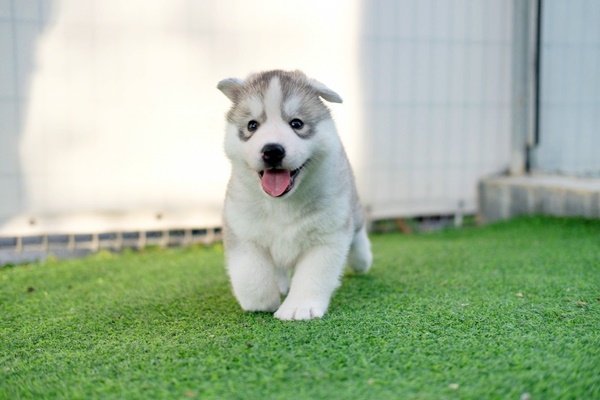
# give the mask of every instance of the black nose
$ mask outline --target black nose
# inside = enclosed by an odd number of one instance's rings
[[[272,144],[266,144],[262,149],[262,157],[265,163],[272,167],[277,167],[285,156],[285,150],[283,146],[276,144],[270,143]]]

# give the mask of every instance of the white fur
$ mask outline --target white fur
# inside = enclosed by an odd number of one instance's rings
[[[317,124],[314,135],[309,138],[300,138],[281,117],[281,110],[292,116],[303,103],[292,96],[283,100],[280,80],[276,77],[271,80],[267,90],[259,96],[235,99],[235,85],[242,85],[241,80],[231,79],[223,81],[224,94],[240,103],[234,106],[244,106],[251,111],[251,118],[258,118],[261,113],[266,113],[267,119],[248,141],[239,140],[238,132],[240,124],[229,123],[226,131],[225,150],[233,166],[224,207],[225,242],[227,265],[235,296],[244,310],[275,312],[275,317],[284,320],[302,320],[322,317],[327,310],[333,292],[339,285],[346,260],[356,272],[367,272],[372,260],[369,241],[363,224],[358,226],[360,214],[349,164],[331,118],[326,118]],[[296,170],[310,158],[310,162],[298,175],[293,190],[279,198],[270,197],[262,189],[258,172],[265,168],[261,155],[261,150],[266,143],[280,143],[287,151],[281,167]],[[342,100],[336,93],[319,83],[319,96],[323,93],[333,100]],[[281,295],[287,295],[285,299],[281,304]]]

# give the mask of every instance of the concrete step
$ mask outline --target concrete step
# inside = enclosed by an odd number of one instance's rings
[[[536,215],[577,216],[591,218],[600,218],[600,179],[581,178],[560,176],[532,175],[512,176],[492,177],[482,180],[479,185],[478,196],[480,218],[485,222],[491,222],[520,215]]]

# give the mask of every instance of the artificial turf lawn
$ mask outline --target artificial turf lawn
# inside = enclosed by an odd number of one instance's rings
[[[103,253],[82,260],[56,261],[0,269],[0,398],[162,398],[319,399],[324,398],[413,399],[600,399],[600,221],[525,218],[481,228],[411,236],[391,234],[373,236],[374,267],[367,276],[346,275],[324,319],[307,322],[282,322],[265,313],[244,313],[232,296],[224,269],[222,247],[146,251],[116,255]]]

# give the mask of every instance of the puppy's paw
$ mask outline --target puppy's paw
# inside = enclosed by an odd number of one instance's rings
[[[285,301],[275,313],[274,316],[281,320],[310,320],[316,318],[321,318],[325,314],[327,307],[313,302],[298,303]]]
[[[247,297],[242,299],[243,298],[238,298],[241,306],[245,311],[256,312],[272,312],[278,309],[281,303],[279,295],[268,298],[251,298]]]

